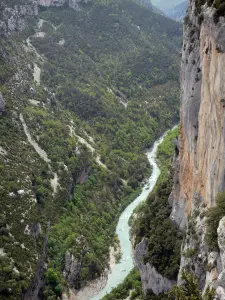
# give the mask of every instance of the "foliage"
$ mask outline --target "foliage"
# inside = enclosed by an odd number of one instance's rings
[[[124,281],[111,291],[110,294],[107,295],[102,298],[102,300],[106,300],[125,299],[130,295],[130,291],[132,291],[131,294],[130,299],[135,299],[141,295],[142,295],[141,280],[139,272],[135,267],[129,274]]]
[[[214,249],[218,249],[218,240],[217,229],[219,225],[220,220],[225,216],[225,192],[222,192],[217,194],[216,198],[216,202],[214,207],[209,208],[206,217],[207,217],[206,222],[207,226],[207,230],[205,238],[208,245],[212,247]]]
[[[180,300],[203,300],[201,289],[200,291],[198,287],[198,282],[195,276],[192,272],[188,273],[185,271],[183,271],[182,276],[183,284],[180,286],[176,286],[168,293],[169,297],[169,299]],[[204,297],[204,300],[213,300],[215,295],[215,290],[213,289],[211,290],[208,288]]]
[[[144,260],[145,263],[150,262],[156,269],[159,273],[168,278],[172,279],[176,279],[179,269],[180,251],[182,236],[177,227],[169,218],[171,211],[171,209],[168,203],[168,198],[170,194],[172,186],[172,176],[168,172],[169,163],[175,147],[172,145],[172,141],[178,132],[178,128],[175,131],[168,133],[165,139],[159,147],[158,150],[158,157],[162,165],[165,169],[161,174],[155,189],[150,195],[146,203],[140,207],[138,213],[140,214],[140,218],[135,222],[134,231],[136,238],[135,244],[140,242],[144,236],[148,238],[148,252]]]
[[[183,253],[183,256],[187,258],[189,258],[193,257],[196,253],[196,249],[192,248],[190,248],[186,249]]]
[[[37,28],[36,18],[30,17],[29,26],[22,32],[12,33],[8,38],[2,37],[0,43],[0,90],[6,102],[6,112],[0,116],[1,149],[0,162],[0,171],[1,187],[0,192],[2,215],[8,221],[1,226],[0,248],[4,250],[4,260],[0,260],[1,276],[1,299],[17,300],[30,289],[31,283],[35,285],[37,265],[43,261],[49,261],[45,276],[46,286],[43,292],[43,299],[57,299],[67,286],[62,274],[65,266],[65,255],[68,250],[78,262],[82,260],[82,267],[74,283],[78,288],[86,284],[87,280],[98,277],[108,264],[109,246],[113,243],[116,223],[120,212],[139,194],[139,185],[150,172],[151,168],[144,153],[145,148],[151,146],[157,137],[178,120],[179,104],[178,74],[179,64],[179,44],[182,32],[180,25],[160,15],[156,15],[128,0],[124,1],[90,1],[78,12],[71,10],[67,7],[43,9],[39,10],[39,17],[44,19],[43,27],[44,37],[33,36]],[[49,163],[43,160],[31,144],[25,133],[19,117],[22,113],[30,136],[48,157]],[[33,79],[34,62],[41,68],[41,85],[36,84]],[[43,58],[43,62],[37,58],[34,51],[25,51],[29,45],[26,41],[29,35],[33,45]],[[58,178],[57,193],[52,192],[56,174]],[[4,0],[4,4],[11,6],[19,1]],[[61,39],[66,40],[64,45],[58,44]],[[5,262],[9,266],[5,270]]]
[[[171,163],[171,158],[174,154],[174,149],[177,142],[178,141],[176,141],[179,135],[179,127],[176,127],[175,129],[168,131],[162,143],[158,146],[157,154],[157,158],[159,161],[161,169],[163,167],[167,169],[167,171],[170,167]]]
[[[149,251],[150,256],[154,257],[154,262],[151,257],[146,257],[146,262],[149,261],[158,269],[163,267],[168,277],[174,277],[173,271],[175,273],[175,277],[178,271],[180,254],[181,238],[176,227],[168,219],[170,211],[167,203],[169,194],[171,187],[171,181],[167,186],[166,182],[168,181],[168,171],[170,167],[172,157],[174,153],[174,145],[172,141],[179,135],[179,126],[173,130],[167,133],[162,143],[158,146],[157,157],[161,170],[161,174],[158,180],[156,188],[150,196],[146,203],[141,206],[138,211],[140,217],[133,222],[132,223],[132,234],[136,235],[136,239],[135,243],[137,243],[141,240],[143,236],[147,237],[151,243],[149,248],[152,249],[158,245],[159,245],[154,254]],[[113,289],[111,293],[103,298],[104,300],[117,299],[126,299],[130,294],[131,299],[160,300],[168,300],[168,295],[164,294],[154,295],[150,289],[144,296],[140,283],[140,278],[137,270],[134,269],[127,277],[122,284]],[[130,280],[134,274],[138,274],[139,281],[133,281],[131,285]],[[170,259],[164,264],[162,257],[166,257]],[[169,251],[170,246],[176,254],[171,254]],[[149,211],[154,212],[154,216],[149,214]],[[156,195],[161,195],[160,198],[156,199]],[[168,237],[174,237],[169,242]],[[163,249],[164,253],[160,252],[159,248]],[[165,194],[165,198],[161,197]],[[151,205],[153,201],[155,204]],[[157,222],[156,218],[158,218],[158,224]],[[163,273],[163,270],[159,270]],[[149,230],[148,225],[151,229]],[[169,233],[167,237],[167,232]]]

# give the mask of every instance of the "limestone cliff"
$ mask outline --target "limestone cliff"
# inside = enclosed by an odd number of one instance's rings
[[[13,3],[9,3],[5,0],[0,2],[0,35],[4,34],[8,35],[15,31],[21,31],[26,28],[25,27],[27,23],[27,18],[30,16],[37,16],[38,14],[38,9],[37,2],[35,1],[27,0],[17,4]]]
[[[67,4],[69,7],[77,11],[81,10],[79,4],[83,3],[87,3],[89,1],[87,0],[37,0],[38,4],[44,6],[48,7],[51,6],[59,7]]]
[[[210,252],[204,241],[206,227],[204,213],[206,209],[215,205],[215,198],[218,192],[225,191],[225,168],[224,164],[225,156],[225,87],[224,83],[225,55],[225,22],[223,17],[219,18],[218,22],[215,22],[215,9],[206,5],[196,8],[198,2],[191,0],[189,6],[184,26],[184,39],[182,53],[181,78],[181,102],[180,121],[181,133],[179,143],[180,154],[177,160],[177,167],[173,189],[170,199],[173,204],[173,209],[171,217],[181,228],[186,230],[186,237],[183,244],[182,253],[186,253],[181,260],[181,268],[190,265],[200,281],[200,286],[204,291],[208,285],[216,287],[218,299],[225,299],[224,281],[220,279],[224,277],[223,249],[224,235],[224,221],[220,223],[218,230],[220,253]],[[188,257],[187,252],[194,248],[192,257]],[[190,233],[194,227],[195,237]]]

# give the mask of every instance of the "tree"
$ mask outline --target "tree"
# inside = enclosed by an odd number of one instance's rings
[[[201,289],[200,291],[198,287],[198,282],[196,276],[191,272],[189,273],[183,270],[182,275],[183,284],[180,286],[176,286],[168,293],[169,297],[169,299],[180,300],[203,300]],[[213,300],[214,298],[215,293],[214,289],[211,290],[208,288],[204,297],[205,300]]]
[[[216,249],[218,248],[218,244],[217,240],[218,236],[217,233],[217,229],[219,225],[219,223],[223,216],[225,216],[225,192],[220,192],[222,193],[218,193],[216,197],[216,206],[209,209],[207,213],[207,221],[206,219],[207,226],[206,241],[211,247]]]

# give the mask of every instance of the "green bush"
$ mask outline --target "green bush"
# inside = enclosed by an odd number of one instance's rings
[[[195,276],[192,272],[189,273],[185,271],[183,271],[182,276],[183,284],[180,286],[176,286],[168,293],[169,299],[180,300],[209,300],[213,300],[215,295],[215,290],[213,289],[211,290],[208,288],[205,295],[203,299],[202,292],[203,291],[199,290],[197,278]]]
[[[183,256],[187,258],[192,258],[197,253],[196,249],[192,248],[190,248],[186,249],[183,253]]]
[[[214,207],[210,208],[209,209],[206,216],[207,216],[206,222],[207,226],[207,230],[205,239],[208,244],[209,245],[214,249],[218,249],[218,240],[217,229],[219,225],[220,220],[225,216],[225,192],[222,192],[217,194],[216,198],[216,202]]]
[[[110,294],[107,295],[102,298],[102,300],[112,300],[119,299],[117,300],[125,299],[130,295],[131,298],[131,299],[135,299],[138,298],[138,300],[140,296],[143,296],[142,291],[141,284],[141,280],[139,272],[135,267],[129,274],[124,281],[111,291]],[[131,294],[131,296],[130,293],[130,291],[132,291]]]

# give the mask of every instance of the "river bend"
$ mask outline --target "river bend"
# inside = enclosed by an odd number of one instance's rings
[[[134,263],[132,253],[132,247],[129,234],[130,228],[128,223],[131,216],[135,208],[142,202],[146,200],[149,194],[153,189],[155,185],[160,174],[160,170],[156,162],[157,151],[159,144],[161,144],[164,138],[165,134],[155,142],[153,146],[146,154],[148,158],[149,162],[153,167],[151,176],[147,181],[143,187],[141,193],[123,212],[120,217],[117,225],[116,232],[118,236],[120,244],[122,256],[120,262],[112,266],[111,271],[108,276],[108,280],[105,288],[101,290],[98,294],[92,297],[91,300],[99,300],[103,298],[106,294],[111,292],[111,290],[122,282],[134,267]]]

